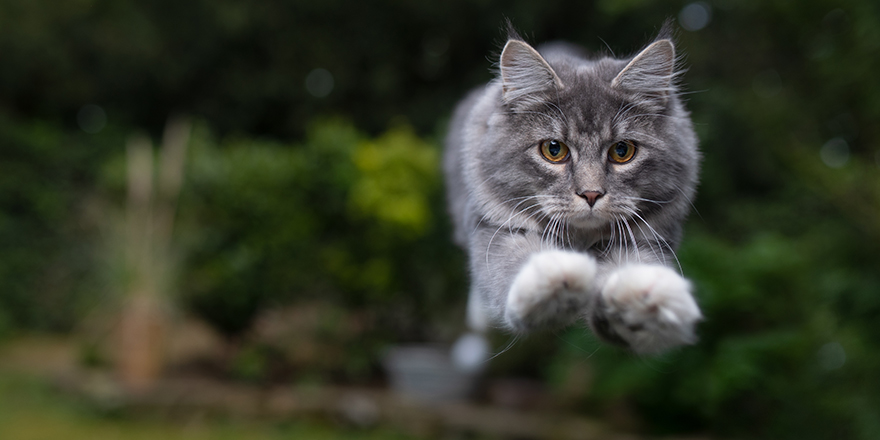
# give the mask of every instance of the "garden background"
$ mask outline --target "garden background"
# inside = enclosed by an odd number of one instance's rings
[[[555,1],[340,1],[0,0],[0,346],[27,346],[35,337],[72,341],[79,366],[100,369],[115,364],[109,342],[119,327],[115,320],[140,281],[148,278],[171,322],[198,327],[218,341],[216,351],[163,367],[168,374],[187,369],[242,384],[297,383],[379,386],[384,382],[380,353],[393,344],[421,342],[450,343],[461,334],[467,285],[463,254],[451,244],[439,165],[443,134],[453,106],[466,90],[490,80],[507,18],[532,44],[564,38],[598,53],[633,54],[654,37],[665,19],[672,17],[685,71],[682,82],[704,153],[701,184],[678,256],[706,315],[698,344],[659,358],[642,358],[598,343],[585,329],[577,327],[518,340],[492,361],[487,375],[530,380],[564,410],[606,421],[623,430],[653,435],[704,435],[713,438],[821,439],[874,439],[880,437],[880,59],[880,4],[872,0]],[[0,406],[62,417],[19,422],[8,438],[51,438],[26,433],[52,423],[82,423],[168,434],[161,427],[128,427],[128,417],[87,410],[86,401],[50,398],[40,381],[7,373],[0,389]],[[172,221],[167,246],[151,250],[154,261],[146,275],[131,261],[132,225],[163,203]],[[178,196],[163,201],[165,149],[177,139],[186,140]],[[156,195],[143,212],[132,206],[132,172],[150,183],[156,161]],[[324,421],[317,434],[260,426],[280,436],[315,438],[341,428]],[[493,352],[506,349],[510,336],[493,335]],[[341,436],[382,435],[386,431],[345,431]]]

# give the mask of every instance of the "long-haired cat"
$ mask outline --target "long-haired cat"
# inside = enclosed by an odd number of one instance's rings
[[[675,47],[665,27],[658,38],[631,58],[590,58],[578,47],[560,42],[535,49],[512,32],[499,58],[497,79],[467,96],[456,109],[446,142],[444,165],[456,242],[465,248],[470,259],[471,283],[468,313],[469,325],[479,330],[496,325],[518,332],[569,324],[583,317],[600,338],[640,353],[653,353],[695,341],[694,326],[702,318],[689,282],[678,273],[674,252],[696,188],[700,154],[691,120],[678,95]]]

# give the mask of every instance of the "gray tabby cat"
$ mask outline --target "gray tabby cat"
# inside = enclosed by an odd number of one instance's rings
[[[535,50],[512,32],[500,56],[498,79],[468,95],[455,111],[447,139],[444,163],[456,242],[468,251],[472,281],[468,310],[469,324],[481,331],[494,324],[520,333],[543,327],[565,325],[584,317],[598,337],[641,353],[653,353],[695,341],[694,326],[702,318],[689,282],[669,267],[676,263],[674,254],[697,182],[700,155],[690,117],[677,94],[674,45],[666,32],[631,59],[589,58],[580,48],[560,42]]]

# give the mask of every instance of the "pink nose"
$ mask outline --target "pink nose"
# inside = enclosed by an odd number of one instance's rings
[[[593,207],[598,199],[605,195],[603,192],[595,191],[585,191],[577,195],[586,199],[590,207]]]

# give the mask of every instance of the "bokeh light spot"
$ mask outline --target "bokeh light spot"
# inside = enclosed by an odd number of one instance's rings
[[[334,79],[332,74],[328,70],[321,68],[316,68],[307,75],[305,82],[305,87],[309,94],[315,97],[320,98],[328,96],[332,91],[334,87]]]
[[[837,137],[830,140],[823,145],[820,151],[821,160],[828,166],[832,168],[842,168],[849,160],[850,154],[848,142],[841,138]]]
[[[753,91],[759,96],[763,98],[769,98],[778,94],[782,87],[782,80],[778,73],[773,69],[768,69],[755,75],[752,84]]]
[[[106,126],[107,120],[107,115],[103,108],[97,105],[89,104],[80,108],[80,109],[77,113],[77,124],[84,132],[92,134],[98,133]]]
[[[842,367],[846,361],[846,354],[844,349],[838,342],[831,342],[822,346],[817,353],[818,360],[821,367],[826,370],[833,370]]]
[[[711,6],[704,2],[698,1],[686,5],[680,12],[678,18],[679,22],[683,28],[689,31],[697,31],[707,26],[711,19]]]

